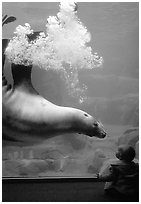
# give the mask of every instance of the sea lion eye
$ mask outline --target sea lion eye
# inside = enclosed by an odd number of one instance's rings
[[[84,116],[88,117],[88,116],[85,112]]]
[[[96,127],[98,127],[98,123],[96,122],[95,121],[93,125]]]

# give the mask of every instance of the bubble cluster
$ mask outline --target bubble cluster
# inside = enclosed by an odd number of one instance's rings
[[[78,6],[75,2],[63,1],[60,4],[60,10],[56,16],[50,16],[47,18],[46,29],[46,33],[40,33],[37,38],[32,41],[29,40],[28,35],[34,34],[29,24],[25,24],[25,26],[20,25],[16,28],[15,35],[10,41],[8,46],[6,50],[6,54],[8,58],[12,63],[19,64],[23,64],[27,66],[32,64],[46,70],[52,69],[62,73],[62,75],[65,79],[67,87],[69,92],[72,96],[81,98],[85,99],[85,92],[86,86],[82,85],[81,88],[78,77],[78,71],[82,69],[92,69],[101,66],[103,62],[103,58],[96,53],[92,53],[92,48],[87,44],[91,41],[91,36],[87,29],[80,20],[77,15],[77,10]],[[80,100],[81,102],[84,100]]]
[[[29,43],[27,35],[29,35],[33,33],[33,31],[28,23],[27,23],[23,26],[19,25],[16,29],[14,33],[14,36],[10,41],[6,49],[5,53],[9,61],[16,64],[22,64],[27,66],[32,64],[32,54],[30,50],[31,46],[31,44]]]

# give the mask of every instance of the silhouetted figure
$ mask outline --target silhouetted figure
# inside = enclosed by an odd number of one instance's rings
[[[135,157],[135,152],[134,148],[128,145],[122,145],[118,147],[118,151],[116,153],[117,160],[116,160],[110,164],[109,164],[107,168],[105,168],[105,172],[107,170],[109,171],[105,174],[104,170],[100,172],[97,176],[100,182],[101,181],[106,181],[106,183],[104,189],[106,193],[107,194],[113,196],[118,196],[124,197],[130,200],[130,199],[133,200],[138,198],[139,194],[139,166],[137,162],[136,164],[133,160]]]

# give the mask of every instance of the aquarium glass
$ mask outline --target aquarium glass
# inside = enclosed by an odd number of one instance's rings
[[[39,94],[47,100],[59,106],[76,108],[84,111],[93,116],[107,133],[106,138],[91,137],[82,133],[66,133],[48,138],[36,143],[24,145],[8,138],[3,139],[2,153],[3,165],[2,173],[4,177],[57,177],[92,177],[97,174],[105,163],[110,159],[115,159],[115,152],[119,144],[128,144],[133,146],[136,151],[136,160],[138,160],[139,120],[139,3],[135,2],[72,2],[62,1],[61,3],[57,2],[2,2],[2,9],[3,16],[7,15],[17,18],[13,22],[5,23],[2,29],[2,35],[3,39],[9,39],[10,41],[5,52],[6,57],[4,70],[4,74],[8,82],[13,85],[13,80],[11,72],[11,63],[26,65],[27,69],[33,64],[32,73],[32,84]],[[36,31],[38,34],[35,42],[27,40],[26,36],[31,34]],[[33,111],[40,111],[33,106]]]

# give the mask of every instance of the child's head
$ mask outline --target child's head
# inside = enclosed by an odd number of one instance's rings
[[[134,159],[135,155],[135,151],[133,147],[128,145],[122,145],[118,147],[118,151],[116,153],[116,157],[121,160],[128,162],[130,162]]]

